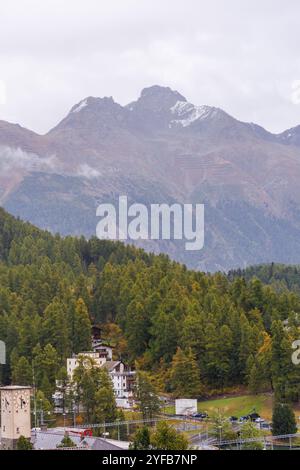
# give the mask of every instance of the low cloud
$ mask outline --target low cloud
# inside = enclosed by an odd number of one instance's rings
[[[81,177],[89,179],[94,179],[101,176],[101,172],[87,164],[82,164],[73,170],[66,169],[61,161],[54,155],[47,157],[41,157],[34,153],[27,152],[19,148],[13,148],[6,146],[0,146],[0,175],[9,176],[11,175],[13,171],[20,170],[26,172],[35,172],[58,173],[73,176]]]
[[[56,157],[52,156],[43,158],[36,154],[27,152],[19,148],[14,149],[14,148],[4,146],[0,148],[0,174],[8,174],[17,169],[21,170],[30,171],[53,171],[58,169],[58,163]]]
[[[97,178],[101,176],[101,173],[97,170],[91,167],[87,164],[83,164],[79,166],[76,173],[77,176],[86,177],[84,178],[92,179]]]

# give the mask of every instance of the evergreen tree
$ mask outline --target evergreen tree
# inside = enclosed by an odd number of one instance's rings
[[[73,379],[76,390],[75,396],[77,400],[85,409],[87,422],[91,423],[102,422],[114,422],[118,417],[115,398],[110,377],[106,369],[98,367],[91,358],[81,357],[83,358],[79,358],[79,366],[75,369]]]
[[[170,374],[171,384],[175,396],[180,397],[178,396],[184,397],[191,398],[199,396],[201,393],[200,372],[197,364],[195,356],[190,348],[187,353],[183,352],[179,347],[176,353],[173,357]]]
[[[66,433],[63,438],[60,444],[57,445],[57,448],[69,448],[76,447],[76,444],[74,442],[67,433]]]
[[[146,312],[140,299],[133,301],[128,305],[126,313],[126,337],[130,351],[132,352],[133,357],[138,357],[142,355],[145,351],[147,347],[149,339],[149,321]]]
[[[154,417],[159,411],[160,406],[159,404],[159,400],[156,389],[151,382],[146,372],[138,371],[136,378],[135,389],[135,398],[137,402],[139,409],[142,413],[143,419],[150,419]]]
[[[148,427],[144,426],[143,428],[139,429],[138,429],[133,438],[133,442],[130,445],[130,450],[147,450],[151,449],[150,442],[150,432]]]
[[[290,384],[289,380],[294,367],[291,360],[292,352],[291,341],[287,336],[287,332],[284,328],[282,323],[279,319],[272,322],[272,380],[275,391],[275,396],[277,401],[285,401],[289,399],[290,390],[289,389]]]
[[[261,381],[260,374],[257,366],[254,362],[250,371],[249,380],[249,389],[251,393],[256,394],[259,392],[259,389]]]
[[[95,394],[95,415],[94,419],[96,423],[115,422],[118,417],[118,415],[115,397],[111,379],[106,369],[99,369],[99,382],[100,382]]]
[[[22,385],[32,385],[33,383],[33,375],[32,368],[29,362],[26,357],[22,356],[17,361],[13,366],[12,369],[12,380],[13,384]]]
[[[215,438],[220,442],[220,441],[224,441],[235,440],[237,437],[237,433],[233,429],[228,419],[221,410],[217,410],[219,411],[213,415],[212,418],[212,432]]]
[[[152,433],[151,438],[151,445],[152,449],[159,450],[188,450],[189,446],[187,438],[182,434],[177,432],[174,428],[163,421],[157,423],[156,430]]]
[[[262,441],[261,440],[262,436],[262,432],[255,426],[255,424],[250,421],[245,423],[244,423],[241,429],[240,433],[240,437],[242,440],[253,439],[257,438],[259,440],[255,441],[247,442],[242,444],[242,449],[245,450],[263,450],[264,445]]]
[[[293,434],[297,434],[297,425],[295,415],[290,405],[285,403],[276,402],[273,409],[272,424],[272,433],[274,436],[278,435]]]
[[[57,352],[54,347],[50,344],[48,344],[42,349],[39,343],[33,350],[33,369],[35,381],[35,385],[44,392],[49,399],[50,399],[55,390],[56,386],[56,378],[59,368],[59,363],[60,363]]]
[[[56,350],[59,356],[63,358],[68,357],[71,351],[71,347],[69,339],[67,317],[67,313],[62,302],[55,298],[52,303],[46,308],[44,315],[42,328],[44,344],[50,343]]]
[[[91,347],[91,324],[87,308],[83,300],[80,297],[76,303],[74,319],[74,324],[73,351],[76,353],[85,351],[89,351]]]
[[[32,450],[33,448],[33,446],[29,439],[25,438],[24,436],[20,436],[17,442],[16,446],[17,450]]]

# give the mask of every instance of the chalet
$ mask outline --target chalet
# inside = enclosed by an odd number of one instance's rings
[[[103,365],[108,371],[112,381],[115,394],[117,400],[117,404],[119,403],[120,406],[124,405],[128,400],[132,399],[133,395],[134,381],[135,373],[127,366],[121,361],[106,361]]]
[[[133,404],[133,392],[135,373],[126,365],[120,360],[113,361],[111,358],[112,354],[109,348],[105,355],[103,349],[102,353],[97,351],[85,352],[80,353],[72,357],[67,359],[67,372],[70,380],[72,381],[75,369],[78,367],[80,359],[88,358],[93,360],[94,364],[99,368],[103,367],[106,368],[112,381],[114,391],[116,399],[117,406],[125,408],[130,408]],[[103,344],[101,348],[105,348]],[[88,367],[89,362],[86,361]]]

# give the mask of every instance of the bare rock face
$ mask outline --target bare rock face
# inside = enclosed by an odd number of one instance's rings
[[[290,263],[300,263],[300,126],[275,136],[256,124],[240,122],[220,109],[204,105],[196,106],[176,91],[156,85],[143,90],[136,101],[123,107],[110,98],[89,97],[76,104],[59,124],[43,137],[16,125],[0,121],[0,203],[12,213],[50,230],[64,234],[94,235],[97,222],[95,211],[99,202],[117,202],[119,195],[127,195],[130,202],[153,203],[205,203],[206,230],[204,250],[188,253],[181,242],[142,242],[143,248],[157,252],[162,251],[194,268],[215,271],[270,261]]]

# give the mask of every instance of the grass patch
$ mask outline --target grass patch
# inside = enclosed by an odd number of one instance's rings
[[[198,411],[207,412],[209,416],[219,411],[223,413],[226,417],[235,416],[240,417],[246,415],[254,411],[259,414],[264,418],[271,421],[272,415],[272,406],[273,400],[271,394],[260,394],[258,395],[247,395],[228,397],[224,397],[216,399],[201,401],[198,402]],[[169,414],[175,414],[175,406],[167,406],[164,411]]]
[[[218,399],[198,402],[198,410],[207,412],[210,415],[219,411],[223,413],[226,417],[233,416],[241,417],[254,411],[261,415],[264,419],[271,419],[272,415],[272,397],[268,394],[260,394],[258,395],[249,395],[230,397],[225,397]]]

